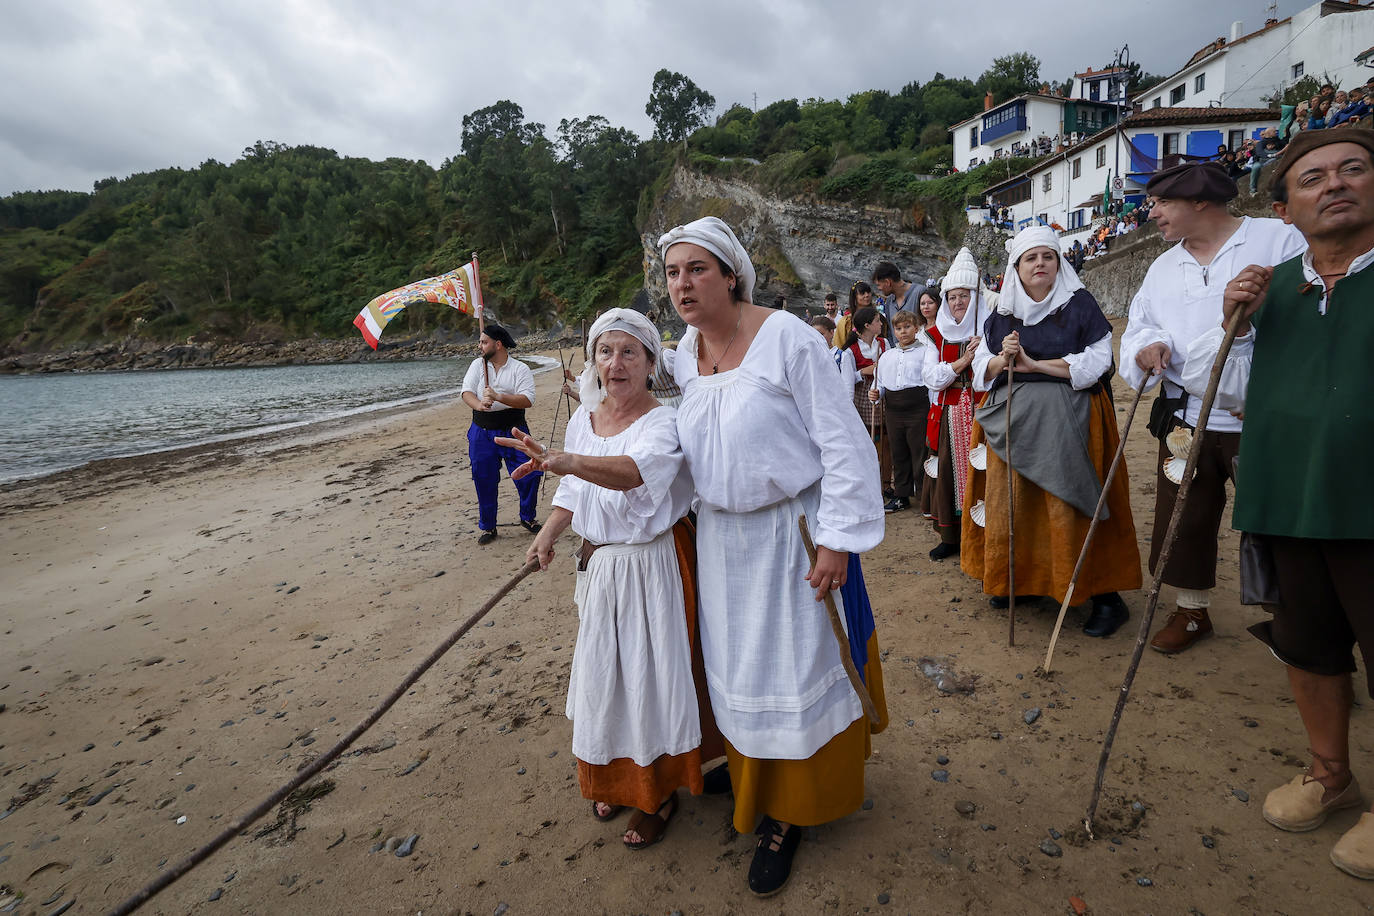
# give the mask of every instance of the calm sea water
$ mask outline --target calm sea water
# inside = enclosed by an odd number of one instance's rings
[[[7,421],[0,429],[0,482],[52,473],[104,458],[125,456],[260,434],[430,398],[457,397],[469,361],[463,358],[432,361],[238,369],[181,370],[15,376],[0,376],[0,397],[7,406]],[[530,356],[537,373],[558,363]]]

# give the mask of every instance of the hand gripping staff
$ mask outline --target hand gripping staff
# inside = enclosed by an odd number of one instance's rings
[[[1235,339],[1243,311],[1237,308],[1227,326],[1200,407],[1198,419],[1188,457],[1147,600],[1146,610],[1141,620],[1130,663],[1121,686],[1115,710],[1106,734],[1084,823],[1089,837],[1093,836],[1092,823],[1100,797],[1107,765],[1118,726],[1148,637],[1159,598],[1163,576],[1169,561],[1200,454],[1207,423],[1217,392],[1226,361]]]
[[[834,635],[839,645],[839,652],[842,665],[867,717],[875,725],[880,722],[880,717],[867,690],[856,669],[850,654],[848,639],[835,604],[832,591],[826,590],[824,602]],[[801,515],[798,521],[800,532],[809,558],[814,569],[817,558],[817,551],[811,537],[805,516]]]

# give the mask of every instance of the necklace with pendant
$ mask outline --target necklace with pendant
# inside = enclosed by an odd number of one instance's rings
[[[708,356],[713,360],[712,371],[711,375],[718,374],[718,367],[721,360],[727,355],[737,336],[739,331],[742,319],[742,307],[734,330],[734,331],[726,346],[718,359],[713,355],[710,347],[703,336],[701,339],[702,344],[706,347]]]

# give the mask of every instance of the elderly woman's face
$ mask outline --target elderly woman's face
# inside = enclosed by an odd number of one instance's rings
[[[682,242],[672,245],[665,253],[665,276],[671,301],[681,318],[689,325],[697,325],[702,319],[734,305],[733,285],[736,278],[724,274],[715,255],[703,247],[692,243]]]
[[[619,399],[647,390],[647,380],[653,368],[653,364],[643,343],[634,336],[624,331],[614,330],[602,333],[596,340],[593,352],[597,372],[603,388],[608,396]]]
[[[950,289],[946,294],[946,299],[951,315],[956,323],[961,321],[965,315],[971,302],[971,290],[964,288]]]

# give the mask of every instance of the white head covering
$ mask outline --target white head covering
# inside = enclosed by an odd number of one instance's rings
[[[658,242],[659,253],[662,257],[672,245],[685,242],[699,245],[722,259],[736,275],[738,285],[735,291],[741,300],[753,303],[753,291],[756,281],[756,273],[748,254],[728,225],[717,217],[704,217],[687,224],[676,227],[661,236]]]
[[[958,252],[946,276],[940,281],[941,303],[936,319],[936,326],[944,340],[950,342],[959,342],[967,340],[979,334],[988,314],[988,307],[984,300],[980,273],[969,249],[965,247]],[[956,322],[951,314],[948,303],[948,293],[955,289],[968,289],[971,294],[971,300],[962,320]]]
[[[1002,293],[996,309],[1000,314],[1014,316],[1027,326],[1038,324],[1042,319],[1062,307],[1083,284],[1073,267],[1060,255],[1059,267],[1054,285],[1041,303],[1033,301],[1021,283],[1015,263],[1027,252],[1038,247],[1047,247],[1060,254],[1058,235],[1047,226],[1028,226],[1006,242],[1009,259],[1004,274]]]
[[[578,382],[581,403],[591,412],[604,400],[605,393],[600,384],[595,363],[595,346],[599,337],[608,331],[623,331],[637,338],[646,348],[656,367],[661,357],[661,343],[658,331],[644,315],[631,309],[623,308],[611,308],[594,321],[587,337],[586,361]]]

